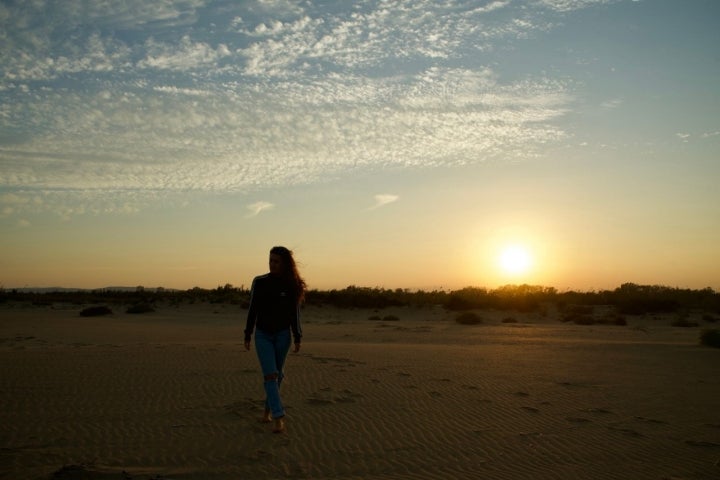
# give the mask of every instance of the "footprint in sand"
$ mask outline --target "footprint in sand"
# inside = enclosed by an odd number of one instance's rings
[[[636,416],[635,419],[641,422],[648,423],[665,425],[669,424],[667,422],[660,420],[653,419],[647,418],[640,416]]]
[[[336,397],[334,400],[339,403],[355,403],[356,401],[355,399],[351,397],[342,396],[340,397]]]
[[[569,388],[581,388],[589,387],[593,386],[589,384],[585,384],[578,382],[563,381],[561,382],[556,382],[557,385]]]
[[[311,360],[316,361],[320,363],[326,364],[331,363],[336,365],[351,366],[355,367],[357,363],[363,364],[364,362],[357,362],[352,360],[348,358],[336,357],[331,357],[315,356],[310,354],[306,356],[308,356]]]
[[[340,392],[333,392],[330,387],[323,388],[317,393],[313,395],[306,400],[310,405],[328,405],[336,403],[355,403],[358,399],[363,398],[363,395],[355,393],[349,390],[344,390]]]
[[[358,399],[364,398],[364,395],[350,391],[346,389],[339,393],[341,394],[335,398],[337,402],[346,403],[354,403]]]
[[[581,417],[566,417],[566,420],[572,423],[580,424],[591,423],[593,422],[589,419]]]
[[[707,441],[687,440],[686,439],[685,443],[690,446],[696,447],[715,448],[720,448],[720,444],[712,442]]]
[[[274,455],[270,452],[260,449],[259,449],[254,452],[254,454],[252,458],[256,460],[266,460],[272,458]]]
[[[264,400],[257,400],[249,398],[244,399],[224,406],[225,411],[230,414],[241,416],[244,416],[248,411],[253,412],[261,410],[264,406]]]
[[[617,431],[627,436],[634,437],[643,437],[643,435],[635,430],[627,428],[618,427],[612,426],[608,426],[608,429],[615,431]]]
[[[332,389],[329,387],[324,387],[307,399],[307,403],[314,405],[328,405],[334,403],[333,398]]]
[[[597,414],[610,414],[614,413],[610,411],[605,409],[599,408],[587,408],[589,409],[579,410],[586,413]]]

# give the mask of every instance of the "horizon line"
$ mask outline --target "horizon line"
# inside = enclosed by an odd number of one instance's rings
[[[453,292],[471,288],[484,289],[490,291],[511,287],[530,287],[548,289],[553,289],[558,293],[568,292],[587,293],[594,293],[617,290],[624,285],[634,285],[640,287],[652,287],[679,290],[701,291],[708,290],[714,293],[719,293],[720,291],[710,286],[699,288],[673,286],[665,284],[651,283],[622,282],[615,287],[583,290],[569,287],[562,289],[552,285],[521,283],[509,283],[493,287],[474,285],[467,285],[462,287],[446,289],[442,287],[424,288],[412,288],[373,286],[351,284],[343,287],[319,288],[309,288],[307,292],[317,291],[322,292],[336,290],[345,290],[351,288],[380,290],[387,291],[395,291],[400,290],[406,293],[431,292]],[[175,292],[184,292],[196,289],[205,290],[215,290],[223,288],[229,285],[231,288],[251,290],[243,285],[226,284],[213,287],[207,287],[195,286],[187,288],[181,288],[157,286],[146,286],[142,285],[132,286],[124,286],[120,285],[99,287],[70,287],[54,286],[42,287],[38,286],[12,287],[5,287],[0,284],[0,293],[5,292],[40,293],[114,291],[124,291],[133,292],[142,291],[158,293],[158,291]]]

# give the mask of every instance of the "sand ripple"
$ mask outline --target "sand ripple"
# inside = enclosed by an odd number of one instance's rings
[[[236,478],[459,479],[603,479],[720,478],[720,432],[717,407],[720,385],[716,370],[718,352],[687,345],[552,341],[553,330],[535,326],[530,344],[509,341],[459,345],[443,338],[446,323],[402,330],[387,329],[370,341],[360,340],[366,325],[351,326],[357,337],[347,339],[332,326],[308,325],[309,337],[324,332],[325,341],[307,341],[301,353],[289,357],[283,392],[288,412],[288,433],[275,436],[259,419],[264,408],[261,378],[254,352],[245,352],[237,341],[119,343],[85,342],[81,345],[48,341],[19,349],[17,345],[0,347],[0,478],[232,479]],[[426,341],[430,331],[436,342]]]

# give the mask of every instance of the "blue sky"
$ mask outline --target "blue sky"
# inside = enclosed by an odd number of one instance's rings
[[[720,6],[716,1],[623,0],[373,1],[347,2],[284,1],[65,1],[1,2],[0,7],[0,242],[0,284],[5,286],[143,284],[183,288],[247,283],[265,269],[268,248],[281,243],[295,250],[311,285],[320,288],[360,285],[418,288],[534,283],[567,288],[610,288],[625,282],[720,288],[720,196],[715,185],[720,177],[720,34],[716,27]],[[517,243],[531,252],[534,267],[514,277],[497,269],[498,250]]]

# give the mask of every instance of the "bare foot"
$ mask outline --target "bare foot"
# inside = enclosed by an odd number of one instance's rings
[[[266,408],[264,411],[264,413],[260,421],[262,423],[269,423],[272,421],[271,412],[270,410]]]
[[[274,420],[273,434],[274,433],[284,433],[286,429],[284,420],[282,417]]]

